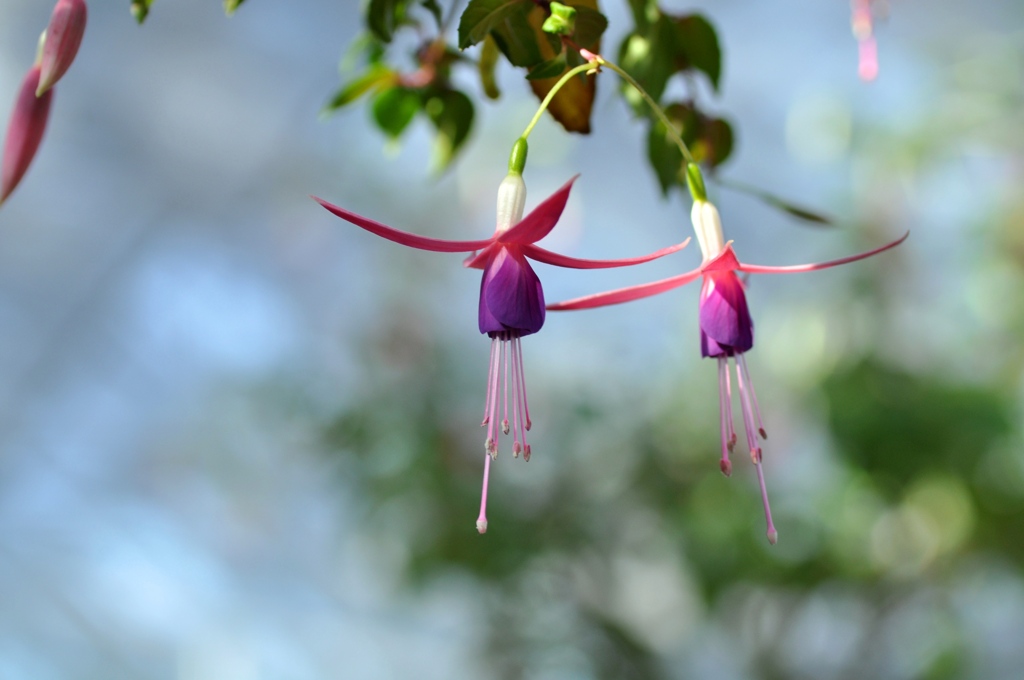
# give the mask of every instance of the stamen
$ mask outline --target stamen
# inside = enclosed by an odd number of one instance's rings
[[[726,417],[727,429],[729,434],[727,447],[731,454],[737,441],[737,436],[735,431],[732,410],[731,381],[727,357],[722,357],[725,363],[725,376],[724,380],[725,386],[725,402],[728,407],[725,411]]]
[[[775,545],[778,539],[778,533],[774,526],[763,473],[762,465],[757,462],[756,468],[767,525],[767,537],[770,544]]]
[[[520,391],[518,364],[518,355],[513,344],[511,355],[512,366],[513,394],[513,456],[517,458],[522,450],[520,439],[521,426]]]
[[[502,423],[502,430],[505,435],[509,435],[510,427],[508,416],[509,366],[509,357],[510,351],[508,334],[503,334],[502,343],[504,350],[503,406],[504,416]]]
[[[728,366],[726,357],[718,357],[719,379],[719,391],[720,423],[722,446],[722,455],[720,466],[723,473],[727,477],[731,475],[731,463],[729,459],[730,439],[727,423],[727,411],[731,412],[731,402],[726,402],[726,385]]]
[[[744,375],[738,360],[737,359],[736,370],[737,380],[740,396],[742,416],[743,416],[745,433],[752,460],[756,464],[760,462],[760,449],[757,444],[756,436],[754,430],[754,418],[748,392],[744,379]]]
[[[498,342],[497,338],[492,338],[492,342],[488,375],[488,387],[486,396],[484,418],[481,425],[486,426],[490,420],[491,392],[491,385],[494,378],[493,377],[495,362],[495,356],[498,346]]]
[[[526,387],[521,344],[521,338],[517,337],[513,339],[514,350],[518,355],[519,373],[523,399],[523,406],[525,414],[525,430],[528,431],[531,429],[532,423],[529,412]],[[526,460],[529,460],[529,455],[527,452]],[[525,449],[529,452],[529,446]]]
[[[476,528],[480,534],[486,533],[488,525],[486,514],[486,508],[490,468],[491,460],[491,456],[485,455],[485,465],[483,478],[482,489],[480,512],[476,521]]]
[[[758,431],[762,439],[767,439],[767,435],[762,421],[755,389],[751,380],[748,368],[745,361],[745,356],[742,354],[737,355],[739,365],[742,369],[746,383],[749,387],[750,397],[756,417],[756,421],[758,426]]]
[[[485,444],[485,449],[490,456],[496,457],[498,452],[497,433],[497,414],[499,398],[498,392],[499,388],[500,366],[504,345],[499,338],[495,338],[496,348],[495,359],[489,376],[487,401],[488,405],[488,413],[485,419],[487,426],[487,436]]]
[[[513,338],[513,374],[518,377],[515,382],[515,398],[518,409],[518,422],[517,427],[522,443],[525,461],[529,461],[531,449],[527,442],[526,431],[530,429],[531,424],[529,420],[524,377],[524,369],[522,363],[521,338]]]

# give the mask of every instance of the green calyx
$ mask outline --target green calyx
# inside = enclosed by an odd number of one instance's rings
[[[526,138],[522,137],[517,140],[513,146],[509,161],[508,168],[511,174],[521,175],[525,168],[528,151],[528,144]]]
[[[707,201],[707,196],[706,189],[700,168],[696,163],[689,162],[686,167],[687,184],[694,201]]]
[[[546,19],[542,25],[542,30],[547,33],[565,36],[572,36],[575,32],[576,9],[572,7],[553,1],[550,4],[550,16]]]

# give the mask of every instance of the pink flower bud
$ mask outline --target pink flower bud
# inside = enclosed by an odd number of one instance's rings
[[[70,66],[78,51],[86,25],[87,11],[85,0],[58,0],[51,16],[50,22],[46,30],[46,36],[41,59],[42,73],[36,94],[40,96],[52,87],[64,74]]]
[[[0,205],[12,193],[26,172],[40,145],[47,123],[53,92],[48,91],[38,98],[35,94],[40,77],[41,66],[36,65],[29,70],[24,80],[9,123],[3,149],[2,166],[0,170]]]

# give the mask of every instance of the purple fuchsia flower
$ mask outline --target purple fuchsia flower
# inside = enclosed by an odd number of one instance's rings
[[[463,266],[483,270],[478,311],[479,331],[492,339],[483,425],[487,428],[485,443],[485,461],[480,512],[475,526],[481,534],[487,530],[486,503],[491,459],[497,457],[499,433],[512,434],[514,458],[521,454],[528,461],[532,452],[525,435],[532,425],[527,399],[521,339],[540,330],[546,320],[543,287],[527,258],[559,267],[586,269],[620,267],[644,263],[682,249],[690,240],[641,257],[606,261],[579,259],[557,254],[537,246],[536,242],[551,232],[564,210],[575,176],[523,218],[526,188],[520,173],[513,169],[498,188],[497,223],[494,235],[487,239],[470,241],[449,241],[420,236],[395,229],[313,197],[325,208],[339,217],[379,236],[406,246],[437,252],[471,252]]]
[[[586,309],[622,303],[650,296],[680,287],[702,276],[702,284],[699,301],[699,319],[702,357],[718,359],[722,452],[720,466],[726,476],[731,475],[732,467],[729,456],[737,441],[732,412],[732,387],[728,360],[733,361],[747,445],[756,470],[766,519],[768,541],[774,545],[778,539],[773,522],[762,467],[762,451],[757,437],[767,438],[757,399],[744,356],[753,346],[753,325],[746,299],[744,283],[737,274],[777,274],[815,271],[867,258],[899,245],[909,234],[883,246],[861,254],[821,263],[790,266],[767,266],[744,264],[737,259],[731,242],[724,243],[719,213],[712,203],[699,199],[694,202],[691,217],[703,257],[701,266],[686,273],[654,282],[638,285],[549,305],[551,311]]]
[[[18,185],[31,163],[40,145],[46,128],[54,91],[48,91],[37,97],[35,93],[40,75],[40,66],[37,64],[30,69],[23,80],[10,120],[4,142],[2,161],[0,165],[0,206],[6,200]]]

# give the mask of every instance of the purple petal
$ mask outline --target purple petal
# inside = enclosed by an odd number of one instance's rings
[[[502,247],[487,264],[481,285],[479,316],[480,333],[513,332],[521,336],[537,332],[543,325],[545,318],[545,303],[540,281],[523,255]]]
[[[700,304],[700,320],[702,355],[706,357],[729,356],[747,351],[753,347],[753,327],[742,284],[734,272],[727,271],[705,275]]]

